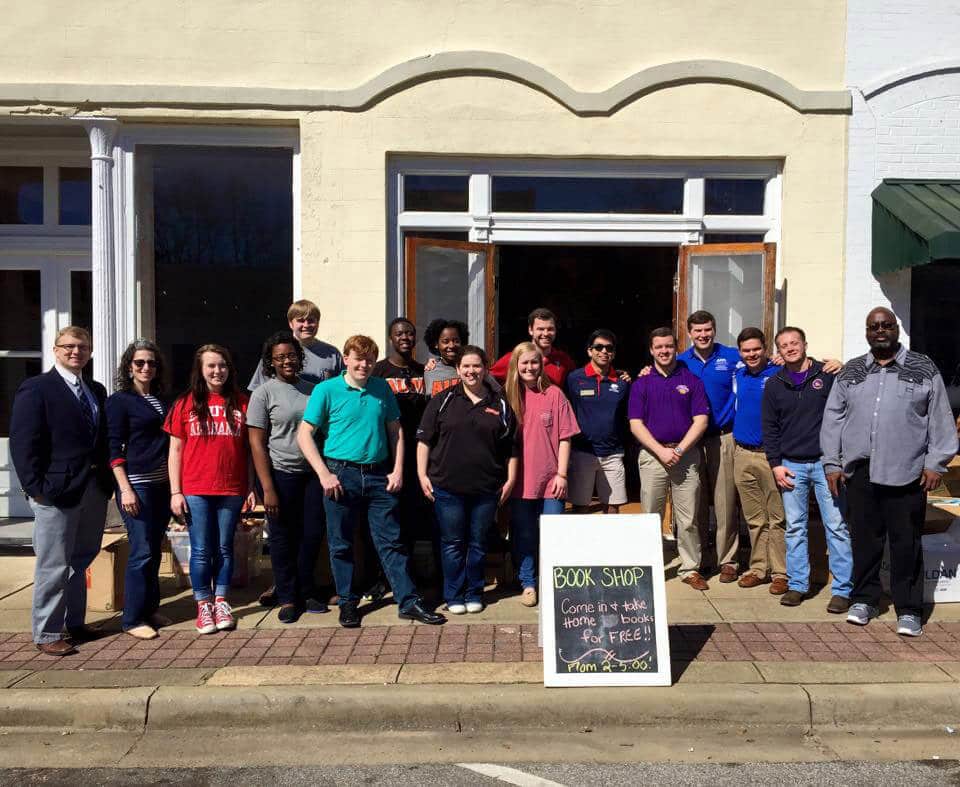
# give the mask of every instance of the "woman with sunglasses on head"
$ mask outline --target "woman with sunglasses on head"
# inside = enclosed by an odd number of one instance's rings
[[[511,539],[515,564],[522,588],[521,603],[527,606],[536,606],[539,538],[539,518],[541,514],[563,514],[567,488],[567,475],[572,439],[580,430],[569,402],[559,387],[551,383],[544,370],[542,353],[533,342],[524,342],[517,345],[511,353],[505,387],[507,399],[520,423],[522,448],[519,476],[512,492],[511,511]]]
[[[190,539],[190,580],[198,607],[197,633],[208,634],[236,627],[227,597],[233,572],[235,530],[243,507],[253,507],[255,498],[249,484],[249,457],[246,415],[248,400],[238,384],[235,368],[229,351],[220,345],[206,344],[196,350],[192,367],[189,390],[177,400],[167,417],[165,429],[170,436],[169,465],[171,488],[170,508],[176,519],[187,522]]]
[[[497,508],[510,496],[516,476],[518,462],[515,451],[516,418],[501,392],[486,383],[488,360],[482,348],[468,345],[459,349],[457,365],[460,383],[432,398],[425,411],[418,431],[416,452],[418,476],[424,495],[434,503],[439,532],[444,595],[448,611],[453,614],[478,613],[483,610],[484,568],[487,534],[495,519]]]
[[[125,575],[124,602],[121,624],[123,631],[139,639],[152,639],[158,636],[156,629],[170,624],[170,620],[158,613],[160,594],[158,574],[161,558],[161,544],[170,521],[168,463],[169,438],[163,428],[168,406],[163,397],[163,362],[158,346],[151,341],[140,339],[131,343],[121,356],[115,378],[116,392],[105,401],[110,461],[116,483],[116,502],[127,530],[130,549]]]
[[[272,334],[264,344],[261,363],[264,381],[251,395],[247,412],[247,423],[253,462],[260,484],[269,527],[269,547],[281,623],[293,623],[303,611],[319,613],[328,612],[327,604],[320,600],[314,581],[314,572],[324,533],[323,490],[318,478],[304,458],[297,445],[297,433],[305,408],[315,384],[299,377],[304,361],[304,351],[289,330]]]

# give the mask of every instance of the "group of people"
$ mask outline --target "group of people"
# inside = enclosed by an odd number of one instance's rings
[[[492,364],[459,320],[433,320],[423,333],[431,357],[425,366],[416,360],[417,328],[404,317],[391,322],[385,359],[371,337],[351,336],[341,351],[317,338],[320,312],[311,301],[296,301],[287,312],[289,328],[267,338],[256,372],[244,392],[228,349],[211,343],[196,349],[187,392],[172,400],[165,395],[163,357],[153,341],[135,340],[120,357],[113,395],[81,374],[93,351],[90,334],[77,326],[59,331],[53,370],[23,382],[14,399],[10,437],[13,462],[36,518],[33,638],[42,652],[61,657],[94,633],[85,624],[85,570],[99,550],[108,498],[114,496],[131,540],[121,627],[133,637],[151,639],[168,620],[158,612],[160,545],[172,516],[190,529],[190,577],[201,635],[236,626],[228,599],[233,566],[234,535],[242,510],[264,503],[280,621],[289,624],[305,613],[327,613],[328,594],[317,587],[314,571],[326,535],[341,626],[357,627],[361,620],[354,570],[354,537],[364,528],[403,618],[436,625],[447,619],[425,603],[411,575],[409,555],[418,534],[436,538],[447,614],[482,612],[487,540],[501,506],[509,506],[511,547],[523,605],[536,605],[540,515],[587,511],[595,498],[606,513],[616,513],[627,500],[625,457],[636,439],[642,509],[664,516],[668,491],[673,505],[663,536],[676,542],[681,580],[695,590],[707,590],[709,576],[750,589],[766,583],[784,606],[799,606],[811,591],[807,531],[809,494],[814,491],[827,537],[833,591],[827,609],[863,626],[878,613],[880,564],[885,540],[890,542],[891,587],[900,634],[921,634],[923,501],[957,451],[957,436],[942,379],[930,359],[901,346],[896,317],[885,308],[871,310],[866,323],[870,352],[845,364],[809,358],[803,329],[783,327],[770,347],[759,328],[744,328],[734,349],[716,343],[716,320],[703,310],[686,319],[691,347],[681,354],[672,328],[654,329],[648,342],[653,364],[632,377],[614,367],[618,337],[603,328],[590,334],[582,367],[556,346],[557,318],[547,309],[535,309],[527,319],[530,338]],[[750,565],[740,572],[738,499],[750,536]],[[711,507],[716,527],[712,547],[708,538]]]

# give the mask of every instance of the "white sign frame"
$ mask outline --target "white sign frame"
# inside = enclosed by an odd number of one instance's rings
[[[564,514],[540,516],[540,631],[543,649],[544,683],[547,687],[598,686],[670,686],[672,682],[662,541],[659,515],[653,514],[630,514],[606,515]],[[623,672],[610,673],[598,672],[570,673],[557,671],[553,575],[553,567],[558,566],[584,566],[601,565],[620,566],[637,565],[650,566],[654,601],[657,670],[643,673]]]

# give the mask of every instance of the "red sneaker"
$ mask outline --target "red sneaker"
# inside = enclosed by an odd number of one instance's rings
[[[236,629],[236,623],[232,614],[232,610],[228,602],[223,597],[218,597],[215,602],[214,607],[214,612],[215,628],[219,631]]]
[[[198,601],[198,612],[196,624],[196,629],[199,634],[211,634],[217,631],[214,615],[214,604],[209,601]]]

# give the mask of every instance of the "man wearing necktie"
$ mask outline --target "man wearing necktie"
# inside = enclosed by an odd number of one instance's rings
[[[36,560],[32,614],[33,637],[38,649],[47,655],[64,656],[75,652],[74,643],[90,638],[93,632],[85,625],[86,599],[86,570],[100,550],[108,497],[112,491],[112,477],[108,461],[104,407],[106,392],[102,384],[82,380],[82,371],[91,358],[92,340],[87,330],[73,326],[60,330],[54,346],[55,366],[49,372],[24,380],[15,395],[11,417],[10,446],[14,466],[35,517],[33,544]]]

